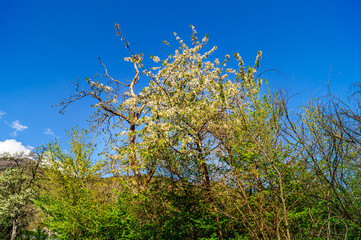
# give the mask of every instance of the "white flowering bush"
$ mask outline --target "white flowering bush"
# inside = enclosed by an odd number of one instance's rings
[[[221,142],[212,134],[220,128],[225,129],[230,128],[227,123],[230,114],[237,108],[245,108],[249,107],[248,99],[257,98],[262,81],[254,77],[261,57],[261,51],[257,56],[255,66],[246,68],[239,54],[235,54],[235,58],[238,63],[238,69],[234,69],[227,66],[231,58],[228,54],[221,60],[217,58],[211,59],[217,48],[213,47],[208,50],[204,50],[209,39],[207,34],[202,40],[198,39],[196,30],[192,25],[191,48],[174,32],[179,47],[164,60],[157,56],[149,56],[155,65],[146,69],[143,63],[143,54],[134,54],[120,32],[118,24],[116,26],[119,35],[132,55],[123,59],[133,65],[135,72],[134,78],[128,83],[112,78],[104,64],[105,74],[97,74],[93,79],[87,78],[89,89],[83,90],[77,88],[78,94],[64,100],[61,104],[64,108],[74,101],[90,95],[96,102],[93,106],[96,110],[91,118],[92,128],[104,136],[110,136],[107,140],[107,148],[104,152],[110,160],[110,169],[116,174],[126,173],[137,176],[139,185],[149,181],[155,172],[163,168],[173,168],[176,173],[178,168],[187,168],[191,165],[196,169],[190,176],[195,179],[201,177],[203,183],[209,182],[209,167],[215,164],[216,153]],[[135,90],[141,77],[149,83],[141,89]],[[170,155],[181,154],[180,161],[169,162]],[[168,42],[163,42],[169,46]]]
[[[222,62],[217,58],[212,61],[208,59],[216,51],[217,47],[213,47],[208,51],[203,51],[208,41],[208,35],[199,42],[195,28],[192,25],[192,47],[187,46],[183,40],[175,33],[174,34],[180,46],[173,54],[161,61],[157,58],[155,62],[161,62],[159,67],[144,71],[147,76],[151,78],[150,86],[144,89],[147,99],[147,110],[149,114],[144,122],[146,125],[147,137],[146,141],[153,142],[157,140],[159,144],[164,143],[163,148],[167,148],[175,155],[182,154],[181,162],[163,163],[167,166],[172,165],[173,171],[182,166],[187,166],[195,172],[191,175],[205,184],[209,184],[209,172],[214,165],[221,160],[216,158],[220,144],[219,139],[212,134],[220,128],[226,129],[230,114],[240,108],[247,108],[247,99],[256,99],[263,81],[254,78],[261,56],[261,52],[258,53],[255,66],[245,70],[244,64],[239,54],[235,54],[239,66],[238,70],[226,67],[231,57],[227,54]]]
[[[24,210],[23,208],[32,200],[34,196],[34,192],[32,188],[25,188],[29,183],[30,185],[31,177],[26,175],[21,175],[20,170],[15,168],[11,169],[8,169],[0,174],[0,218],[4,218],[9,216],[14,217]]]
[[[35,185],[37,184],[38,176],[38,168],[40,165],[42,159],[42,155],[33,153],[27,154],[29,155],[21,154],[16,155],[4,154],[0,156],[0,160],[10,161],[13,164],[8,168],[0,171],[0,237],[10,238],[15,240],[18,232],[24,229],[32,218],[33,218],[35,210],[32,204],[35,198]],[[7,229],[6,225],[11,226],[11,229]]]

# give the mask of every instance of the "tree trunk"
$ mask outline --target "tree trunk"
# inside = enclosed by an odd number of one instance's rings
[[[223,233],[221,230],[221,228],[219,222],[218,210],[214,202],[214,199],[211,191],[210,180],[208,169],[208,167],[206,163],[206,159],[204,157],[204,153],[202,145],[200,142],[197,142],[197,145],[198,151],[201,157],[200,170],[202,177],[203,186],[205,186],[205,188],[207,195],[207,201],[209,201],[211,205],[211,207],[216,214],[216,221],[218,225],[219,229],[217,231],[218,235],[218,239],[222,240],[223,238]],[[199,138],[201,137],[199,136],[198,136]]]
[[[12,229],[11,240],[16,240],[17,233],[18,223],[17,215],[15,215],[13,219],[13,225]]]

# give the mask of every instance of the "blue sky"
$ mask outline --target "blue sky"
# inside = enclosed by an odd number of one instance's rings
[[[210,37],[209,48],[214,45],[219,46],[215,56],[222,57],[227,53],[239,52],[247,64],[253,64],[258,50],[264,51],[260,70],[277,69],[283,73],[269,72],[265,76],[273,89],[287,89],[295,105],[304,104],[310,96],[317,96],[326,91],[326,82],[331,79],[331,87],[341,96],[348,90],[352,83],[361,82],[361,1],[272,1],[268,0],[250,1],[213,0],[205,1],[117,1],[113,0],[87,1],[66,0],[60,1],[20,0],[8,1],[2,0],[0,4],[0,48],[1,52],[0,65],[0,152],[12,148],[19,149],[39,146],[48,142],[56,137],[65,140],[65,130],[76,126],[87,127],[86,119],[91,115],[90,102],[85,100],[71,106],[64,116],[58,113],[59,108],[51,107],[75,91],[71,82],[93,76],[103,70],[97,61],[99,55],[106,64],[111,74],[119,79],[130,79],[132,75],[132,67],[121,59],[129,55],[115,33],[114,24],[119,23],[121,29],[135,52],[143,52],[146,56],[153,55],[163,56],[163,39],[174,43],[173,32],[177,32],[183,39],[189,39],[191,33],[190,24],[195,26],[200,36],[207,33]]]

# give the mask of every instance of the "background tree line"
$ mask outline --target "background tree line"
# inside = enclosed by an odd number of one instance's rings
[[[146,69],[142,54],[134,54],[116,25],[118,34],[129,50],[131,56],[125,58],[134,68],[134,78],[128,83],[113,78],[101,60],[105,73],[86,79],[86,86],[76,85],[76,94],[60,102],[61,111],[81,98],[93,98],[94,113],[90,118],[91,126],[86,131],[75,129],[69,132],[68,149],[63,149],[57,141],[52,142],[36,157],[31,157],[23,167],[17,165],[2,172],[0,176],[0,215],[4,216],[0,223],[4,237],[11,236],[15,240],[20,226],[25,230],[26,222],[36,209],[39,226],[47,226],[60,239],[360,239],[360,134],[359,93],[356,88],[346,103],[329,93],[325,98],[313,99],[298,115],[287,110],[287,99],[279,92],[271,93],[267,87],[267,81],[257,72],[262,54],[258,52],[254,66],[246,66],[238,53],[234,54],[237,66],[233,64],[228,54],[223,59],[213,58],[216,46],[205,52],[208,36],[198,40],[196,30],[192,27],[192,43],[190,47],[175,33],[179,46],[165,60],[152,55],[153,65]],[[93,157],[96,147],[95,139],[103,139],[101,156]]]

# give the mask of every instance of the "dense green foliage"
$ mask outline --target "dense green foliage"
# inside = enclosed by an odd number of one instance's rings
[[[118,32],[132,55],[126,59],[134,67],[135,76],[129,84],[117,80],[108,75],[105,65],[105,73],[100,80],[86,78],[89,89],[77,88],[78,93],[60,103],[64,108],[81,98],[90,97],[96,101],[89,131],[72,130],[69,134],[68,149],[55,141],[48,145],[39,186],[34,191],[37,206],[42,210],[42,223],[52,230],[58,239],[264,239],[357,239],[361,237],[360,143],[359,126],[361,122],[357,91],[353,96],[354,102],[345,103],[329,94],[326,101],[314,100],[298,115],[288,111],[286,102],[280,93],[270,93],[264,80],[256,76],[262,53],[258,52],[254,66],[245,66],[239,54],[234,54],[237,66],[236,70],[230,67],[231,57],[227,54],[223,60],[216,59],[210,60],[217,47],[204,51],[209,36],[199,40],[193,27],[191,48],[175,34],[180,47],[163,60],[156,56],[150,56],[155,66],[146,69],[142,54],[133,54],[123,36]],[[96,147],[89,139],[95,135],[104,140],[100,155],[102,162],[92,155]],[[10,179],[10,175],[2,173],[0,186]],[[140,78],[149,81],[141,90],[138,86]],[[4,227],[10,226],[8,221],[2,221]]]

